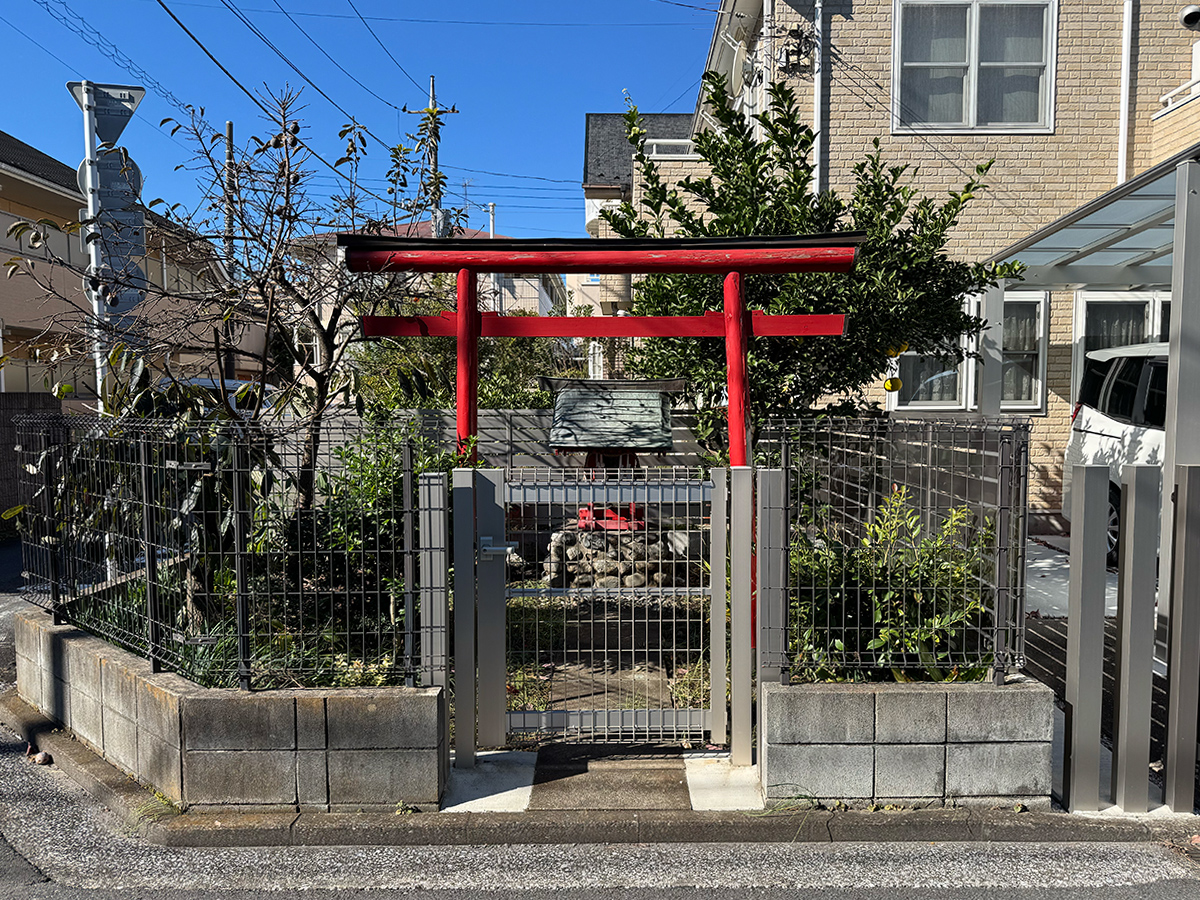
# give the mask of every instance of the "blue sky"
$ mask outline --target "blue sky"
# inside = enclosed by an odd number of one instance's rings
[[[519,237],[583,236],[582,163],[585,113],[622,111],[625,91],[645,112],[691,112],[711,36],[717,0],[607,0],[603,2],[443,0],[440,4],[401,0],[161,0],[248,90],[303,88],[305,137],[328,161],[337,160],[345,146],[336,136],[348,113],[390,145],[417,126],[418,117],[397,110],[426,106],[429,75],[435,75],[439,103],[458,107],[445,126],[439,161],[450,180],[451,203],[497,204],[497,232]],[[206,120],[219,128],[232,119],[239,145],[251,134],[268,134],[262,113],[173,21],[158,0],[6,0],[0,6],[0,33],[10,85],[0,111],[1,129],[74,167],[83,156],[82,115],[64,85],[69,80],[146,85],[146,96],[121,140],[144,173],[144,196],[196,204],[195,175],[175,168],[188,162],[192,149],[158,122],[181,113],[167,98],[204,108]],[[381,179],[388,165],[384,147],[371,141],[363,172]],[[234,7],[329,99],[324,98],[227,7]],[[486,229],[487,213],[474,208],[469,224]],[[332,190],[336,177],[326,169],[316,183]],[[151,82],[128,70],[136,66]]]

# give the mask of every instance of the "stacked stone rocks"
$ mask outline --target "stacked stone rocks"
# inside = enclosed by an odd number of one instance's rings
[[[700,564],[703,541],[693,532],[644,530],[634,531],[579,531],[576,521],[568,521],[561,530],[552,532],[543,565],[543,582],[553,587],[584,588],[623,588],[689,586],[701,587],[704,583]]]

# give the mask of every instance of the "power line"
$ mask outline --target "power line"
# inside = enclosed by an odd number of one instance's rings
[[[536,28],[540,27],[559,28],[620,28],[624,29],[644,27],[659,28],[686,28],[699,31],[700,26],[684,22],[621,22],[599,21],[588,22],[487,20],[434,19],[424,18],[368,15],[360,18],[376,22],[414,24]],[[292,11],[294,16],[328,19],[354,19],[350,15],[326,12],[302,11]],[[180,2],[175,5],[211,9],[221,9],[217,4],[193,2]],[[277,14],[275,10],[260,8],[247,8],[246,12],[252,13]],[[154,2],[154,0],[143,0],[143,2]]]
[[[182,101],[146,72],[111,42],[98,33],[93,27],[85,27],[70,20],[67,16],[51,7],[50,0],[33,0],[62,25],[124,70],[130,73],[140,83],[158,95],[168,103],[185,114],[190,116],[194,109]],[[62,0],[52,0],[77,19],[78,15]]]
[[[184,32],[219,69],[272,121],[277,121],[275,114],[237,79],[182,22],[166,4],[164,0],[155,0],[159,5]],[[355,187],[362,187],[317,153],[297,135],[297,141],[310,155],[340,178]],[[386,205],[392,202],[364,188],[363,192]]]
[[[842,82],[858,97],[886,112],[890,119],[892,112],[890,106],[886,107],[873,92],[877,91],[882,92],[886,89],[863,69],[834,55],[833,62],[840,64],[856,85],[857,90],[848,82]],[[1027,220],[1029,216],[1021,202],[1024,198],[1002,187],[994,188],[989,186],[988,190],[1000,205],[1016,214],[1020,219]],[[974,178],[976,173],[967,171],[958,160],[945,153],[930,140],[930,135],[944,138],[936,132],[927,133],[914,130],[911,134],[923,143],[934,153],[948,163],[956,170],[969,179]],[[913,113],[913,109],[902,103],[900,107],[902,112]],[[869,82],[864,84],[854,72],[860,72]],[[1014,203],[1005,202],[1004,196],[1010,196]]]
[[[541,176],[529,175],[482,170],[457,166],[447,165],[443,165],[442,168],[451,169],[479,174],[485,174],[498,177],[526,179],[557,183],[577,185],[579,182],[573,179],[558,179]]]
[[[400,63],[398,62],[368,23],[351,0],[347,0],[348,4],[357,17],[374,39],[384,51],[387,56],[418,90],[424,93],[424,89]],[[279,0],[275,0],[277,6]]]
[[[667,5],[714,14],[718,12],[719,7],[703,7],[681,2],[677,0],[656,0]]]
[[[356,84],[384,104],[395,110],[400,110],[397,106],[379,95],[349,72],[339,63],[317,42],[307,32],[283,7],[277,0],[272,0],[278,8],[306,39],[324,55],[327,59]]]
[[[357,119],[334,100],[314,82],[263,34],[249,19],[228,0],[221,0],[223,6],[231,12],[256,36],[299,76],[348,119],[353,123],[357,124]],[[362,130],[384,147],[388,148],[388,144],[363,125]],[[162,6],[162,0],[158,0]]]

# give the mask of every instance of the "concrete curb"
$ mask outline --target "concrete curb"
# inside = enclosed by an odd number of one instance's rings
[[[148,817],[144,811],[153,794],[60,730],[10,690],[0,695],[0,722],[53,756],[55,765],[154,844],[178,847],[446,845],[799,842],[935,842],[970,841],[1063,843],[1068,842],[1146,842],[1183,841],[1200,831],[1200,816],[1082,816],[1056,812],[1016,812],[1009,809],[962,808],[888,811],[807,809],[770,812],[633,811],[532,811],[517,813],[320,813],[188,812],[163,818]]]

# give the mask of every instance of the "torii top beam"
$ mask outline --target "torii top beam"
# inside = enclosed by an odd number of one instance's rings
[[[746,310],[740,275],[814,272],[843,273],[851,270],[862,234],[730,238],[498,240],[488,239],[419,239],[340,234],[336,238],[351,272],[457,272],[458,311],[435,316],[362,318],[365,337],[456,335],[457,343],[456,414],[460,447],[477,432],[478,336],[726,337],[730,464],[748,463],[746,354],[749,335],[834,335],[844,333],[843,316],[773,316]],[[476,293],[477,271],[528,273],[725,273],[724,314],[670,317],[509,317],[479,314]]]

